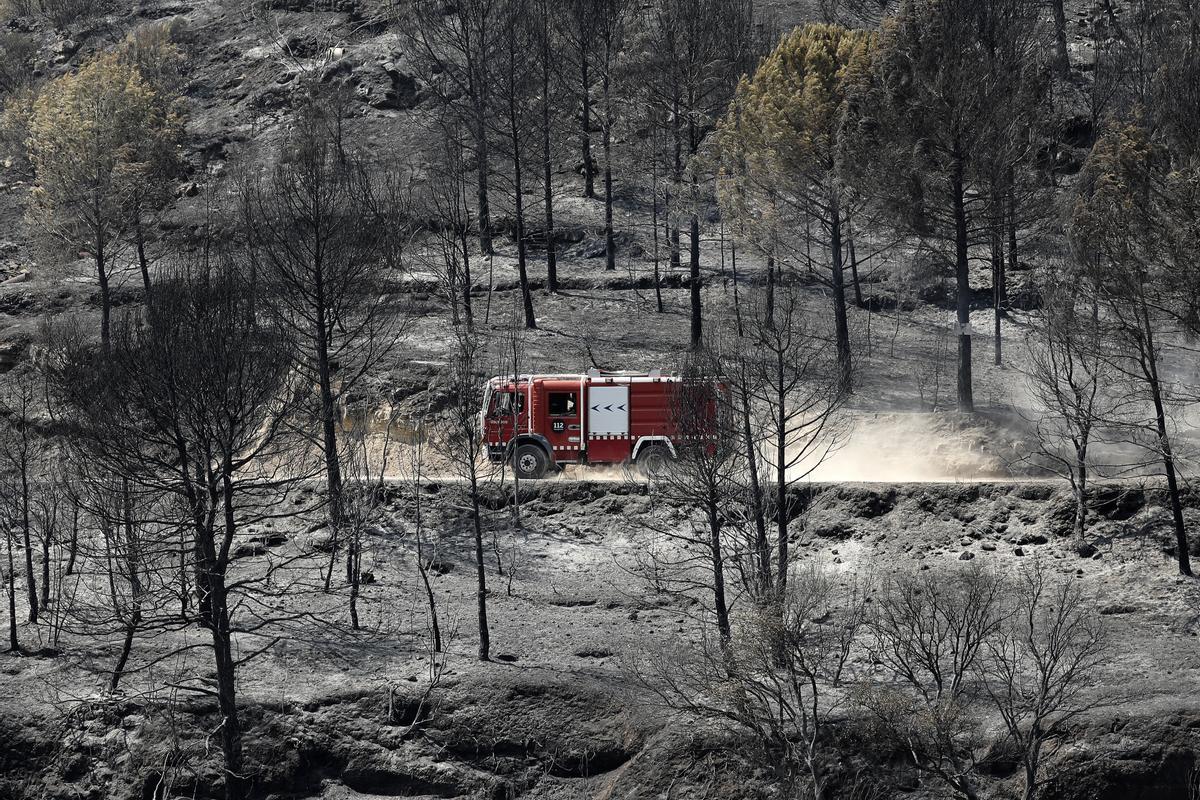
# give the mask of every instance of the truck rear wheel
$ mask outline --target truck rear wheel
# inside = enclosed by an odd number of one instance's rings
[[[673,459],[670,450],[664,445],[655,443],[643,446],[637,455],[636,463],[640,471],[644,476],[653,478],[662,476],[670,467]]]
[[[549,466],[549,460],[542,446],[530,443],[526,443],[518,446],[512,458],[512,464],[514,471],[519,478],[524,479],[535,480],[543,478]]]

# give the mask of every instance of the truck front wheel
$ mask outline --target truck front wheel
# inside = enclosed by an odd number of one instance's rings
[[[519,478],[535,480],[543,478],[549,466],[549,460],[543,448],[538,445],[530,443],[526,443],[518,446],[513,456],[512,463],[514,471]]]

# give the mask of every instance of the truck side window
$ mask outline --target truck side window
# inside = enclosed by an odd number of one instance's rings
[[[549,416],[575,416],[577,407],[576,400],[576,394],[573,392],[550,392],[548,398]]]

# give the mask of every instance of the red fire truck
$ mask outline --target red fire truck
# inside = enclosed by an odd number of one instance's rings
[[[681,378],[654,371],[643,373],[618,373],[593,370],[585,374],[528,375],[493,378],[487,383],[481,417],[483,439],[492,462],[509,461],[520,478],[537,479],[568,464],[616,464],[633,463],[650,475],[663,469],[676,455],[677,434],[670,405]]]

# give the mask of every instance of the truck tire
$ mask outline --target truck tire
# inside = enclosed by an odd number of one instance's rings
[[[535,480],[543,478],[549,466],[549,460],[544,449],[539,445],[531,443],[525,443],[518,446],[512,457],[512,467],[517,476],[522,479]]]
[[[658,443],[652,443],[644,446],[639,450],[636,463],[643,476],[650,478],[661,477],[671,466],[673,459],[671,452],[665,445]]]

